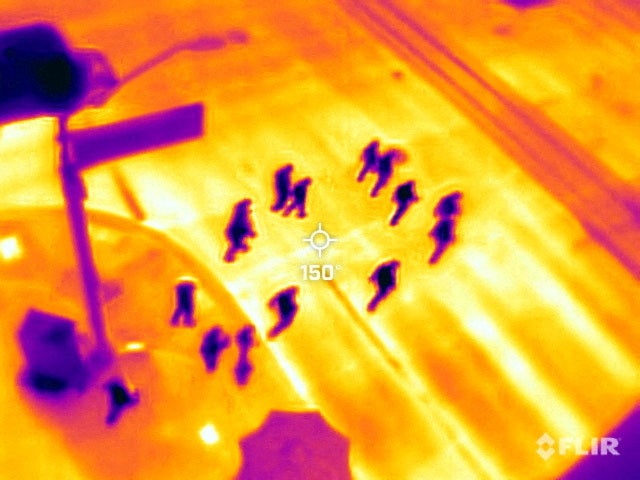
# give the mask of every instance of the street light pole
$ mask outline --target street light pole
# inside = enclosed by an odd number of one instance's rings
[[[101,285],[97,269],[93,259],[84,202],[87,196],[85,184],[70,152],[68,133],[68,117],[64,115],[58,117],[58,137],[60,148],[60,175],[68,219],[70,226],[76,259],[82,277],[84,300],[96,346],[92,354],[93,360],[102,365],[110,363],[113,358],[114,354],[108,335],[101,304]]]

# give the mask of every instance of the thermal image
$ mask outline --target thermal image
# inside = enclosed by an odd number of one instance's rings
[[[321,0],[138,1],[2,0],[0,11],[0,445],[0,480],[640,480],[640,61],[640,4],[632,0]]]

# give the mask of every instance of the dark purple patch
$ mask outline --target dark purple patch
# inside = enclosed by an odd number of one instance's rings
[[[109,409],[105,422],[110,426],[115,424],[125,409],[139,403],[139,393],[136,391],[129,391],[124,383],[121,379],[112,379],[105,384],[104,387],[108,393]]]
[[[528,8],[540,6],[546,4],[551,3],[551,0],[502,0],[507,4],[516,8]]]
[[[186,280],[178,283],[175,288],[176,306],[171,318],[171,326],[178,326],[180,323],[180,319],[183,326],[193,327],[195,324],[194,314],[195,308],[195,298],[196,284],[192,281]]]
[[[367,306],[367,310],[371,312],[375,311],[379,303],[389,295],[397,287],[397,271],[400,265],[399,261],[394,260],[386,262],[377,267],[368,280],[373,283],[376,289],[376,293]]]
[[[224,350],[230,347],[231,343],[231,339],[229,335],[225,333],[221,326],[216,326],[205,333],[200,349],[200,353],[205,363],[206,368],[208,372],[212,372],[217,368],[220,357]]]
[[[307,214],[306,209],[306,201],[308,189],[312,182],[311,178],[307,177],[294,184],[291,190],[291,197],[289,203],[285,208],[283,214],[284,216],[288,216],[295,210],[297,210],[297,218],[305,218]]]
[[[236,343],[240,349],[244,351],[249,349],[257,344],[255,336],[255,327],[252,325],[247,325],[239,330],[235,337]]]
[[[27,384],[35,390],[44,393],[57,393],[62,392],[69,388],[68,382],[64,379],[41,374],[33,372],[27,374]]]
[[[0,123],[44,115],[58,116],[70,113],[76,109],[88,90],[87,73],[81,62],[77,61],[69,50],[60,34],[53,26],[42,23],[17,28],[0,33]]]
[[[349,443],[347,438],[332,428],[318,412],[292,412],[272,411],[258,430],[243,438],[240,442],[242,453],[242,464],[236,479],[241,480],[284,480],[301,479],[352,480],[352,476],[349,467]]]
[[[434,251],[429,260],[429,264],[435,264],[440,258],[445,251],[455,240],[455,221],[451,218],[446,218],[439,220],[431,231],[430,234],[436,243]]]
[[[270,210],[276,212],[282,210],[285,206],[290,195],[291,183],[291,176],[293,169],[293,164],[287,164],[276,171],[274,175],[274,190],[276,199]]]
[[[604,456],[601,448],[598,455],[589,455],[584,457],[573,466],[568,472],[561,476],[559,480],[611,480],[615,479],[626,480],[634,480],[640,478],[640,407],[637,407],[611,431],[604,435],[617,443],[614,449],[619,455],[614,455],[609,449]]]
[[[225,234],[229,244],[227,251],[224,258],[225,262],[233,262],[238,252],[246,252],[250,249],[247,243],[247,239],[256,237],[256,233],[253,228],[250,218],[250,214],[251,200],[245,199],[235,205],[231,218],[228,225],[225,230]]]
[[[18,333],[19,340],[26,360],[26,376],[28,384],[37,390],[45,392],[55,392],[63,390],[70,386],[83,388],[85,383],[87,374],[86,367],[80,354],[75,328],[75,323],[68,319],[32,309],[28,312]]]
[[[380,141],[374,138],[364,149],[360,157],[363,164],[357,178],[357,182],[362,182],[369,173],[376,173],[378,177],[376,182],[370,193],[370,197],[376,197],[383,188],[387,185],[393,174],[393,164],[404,157],[405,153],[398,149],[391,149],[384,152],[380,152]]]
[[[234,368],[234,373],[236,380],[237,385],[244,386],[248,384],[249,380],[254,368],[250,361],[245,357],[241,357],[237,362]]]
[[[108,125],[70,132],[68,138],[78,168],[84,169],[97,165],[107,160],[123,157],[193,139],[202,137],[204,133],[204,104],[196,103],[167,110]]]
[[[376,170],[377,159],[379,155],[379,147],[380,145],[379,140],[375,139],[368,144],[364,149],[361,155],[361,159],[363,163],[362,168],[359,173],[357,179],[358,182],[362,182],[365,178],[368,173],[377,171]]]
[[[411,205],[419,200],[419,199],[415,191],[415,181],[409,181],[398,186],[395,191],[392,197],[397,206],[396,210],[390,221],[390,225],[393,226],[397,225],[408,209]]]
[[[240,386],[246,385],[253,370],[253,366],[249,359],[249,350],[257,345],[257,342],[255,336],[255,327],[252,325],[248,325],[239,330],[235,337],[236,344],[239,350],[239,354],[237,362],[234,368],[234,372],[237,384]]]
[[[393,174],[393,165],[396,160],[400,158],[401,152],[395,149],[386,152],[377,158],[376,169],[376,173],[378,174],[378,178],[370,194],[371,197],[376,197],[383,188],[387,185]]]
[[[278,323],[269,331],[268,336],[270,338],[274,338],[291,325],[298,311],[298,306],[296,302],[296,297],[298,292],[298,288],[294,286],[281,291],[272,297],[268,304],[271,309],[275,311],[279,319]]]
[[[455,191],[442,197],[434,209],[434,216],[439,217],[449,217],[461,214],[461,207],[460,203],[462,198],[462,193],[458,191]]]

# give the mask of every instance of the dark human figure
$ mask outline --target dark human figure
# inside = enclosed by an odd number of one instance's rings
[[[283,290],[274,295],[269,302],[269,307],[276,312],[279,318],[278,322],[268,333],[268,338],[274,338],[291,325],[297,313],[299,307],[296,302],[296,296],[298,292],[298,288],[294,286]]]
[[[251,348],[257,345],[257,342],[255,338],[255,327],[252,325],[248,325],[244,327],[236,334],[235,339],[236,344],[239,350],[239,356],[236,364],[234,368],[234,373],[236,378],[236,382],[239,386],[243,386],[247,384],[250,376],[254,368],[249,359],[248,353]]]
[[[182,325],[185,326],[191,327],[195,326],[194,312],[195,310],[195,299],[196,283],[190,279],[184,279],[179,281],[175,287],[176,307],[171,318],[171,326],[178,326],[180,323],[180,319],[182,319]]]
[[[237,386],[245,386],[248,382],[251,375],[254,369],[254,367],[248,359],[249,358],[245,355],[240,356],[234,368],[234,373],[236,380]]]
[[[375,270],[369,279],[375,286],[377,292],[367,306],[367,310],[371,312],[375,311],[379,303],[389,295],[397,286],[397,273],[400,263],[396,259],[382,264]]]
[[[109,411],[106,418],[107,425],[111,426],[117,421],[125,408],[135,405],[139,402],[139,393],[137,390],[130,392],[121,379],[112,379],[104,385],[109,395]]]
[[[393,195],[393,201],[397,204],[397,208],[390,221],[390,225],[393,226],[397,225],[402,217],[411,205],[419,200],[418,196],[415,192],[415,181],[409,181],[398,186]]]
[[[311,178],[307,177],[294,184],[291,193],[292,197],[289,204],[286,207],[283,213],[284,216],[288,216],[293,210],[297,210],[297,218],[306,218],[306,200],[308,188],[312,182]]]
[[[240,350],[244,351],[248,351],[252,347],[257,345],[257,342],[255,338],[255,326],[250,324],[245,326],[236,333],[235,340],[237,345]]]
[[[455,240],[456,215],[457,217],[462,211],[460,203],[462,198],[462,192],[455,191],[442,197],[434,209],[434,216],[439,219],[429,235],[435,240],[436,246],[429,260],[429,264],[433,264],[437,263],[445,251]]]
[[[231,343],[231,339],[229,335],[225,333],[221,326],[215,326],[205,333],[200,349],[200,353],[205,363],[207,372],[211,372],[217,369],[219,359],[224,350],[230,347]]]
[[[291,186],[291,176],[293,169],[293,164],[287,164],[276,171],[274,178],[274,188],[276,196],[276,200],[270,209],[275,212],[282,210],[285,206],[289,197]]]
[[[460,202],[462,198],[462,193],[458,191],[455,191],[441,198],[438,203],[434,209],[434,216],[439,217],[447,218],[461,213],[461,209]]]
[[[361,155],[363,165],[357,177],[357,182],[362,182],[369,173],[376,173],[378,176],[376,183],[370,193],[370,197],[376,197],[379,193],[388,183],[393,173],[393,164],[404,157],[404,152],[398,149],[391,149],[384,152],[379,152],[380,145],[379,140],[375,139],[368,144],[364,149]]]
[[[378,178],[370,194],[371,197],[377,197],[381,189],[383,189],[388,183],[393,174],[393,164],[402,157],[403,153],[397,149],[393,149],[386,152],[377,158],[376,171],[378,175]]]
[[[256,237],[256,233],[253,228],[250,218],[251,199],[244,199],[235,205],[231,218],[225,232],[229,245],[228,249],[225,255],[224,260],[229,263],[234,261],[236,256],[237,252],[244,252],[248,251],[249,247],[247,243],[247,238],[252,238]]]
[[[440,258],[449,245],[451,245],[455,240],[455,220],[452,218],[444,218],[439,220],[429,234],[434,240],[436,244],[434,251],[429,260],[429,264],[435,264]]]
[[[379,155],[379,140],[372,140],[364,149],[361,156],[361,160],[363,161],[363,166],[358,175],[357,181],[361,183],[369,172],[375,172],[377,169],[377,162]]]

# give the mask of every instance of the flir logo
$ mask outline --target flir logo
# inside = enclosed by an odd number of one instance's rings
[[[608,437],[593,437],[588,442],[586,438],[576,437],[561,437],[556,440],[547,433],[545,433],[536,442],[538,446],[537,452],[545,461],[555,454],[564,455],[577,455],[581,456],[592,455],[619,455],[617,448],[619,444],[619,439]]]

